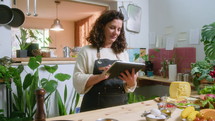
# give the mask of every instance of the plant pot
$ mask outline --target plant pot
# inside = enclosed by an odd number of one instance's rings
[[[16,50],[16,57],[19,58],[23,58],[27,57],[27,50]]]
[[[169,81],[176,81],[177,69],[177,65],[175,64],[170,64],[168,67],[168,71]]]
[[[210,82],[205,79],[199,81],[201,82],[199,83],[204,84],[211,84],[215,83],[215,81],[211,82]]]
[[[153,71],[153,63],[150,61],[145,61],[145,74],[148,75],[147,72],[148,71]]]
[[[40,50],[39,49],[39,44],[37,43],[31,43],[27,49],[27,56],[30,57],[34,57],[35,55],[34,56],[34,51]]]

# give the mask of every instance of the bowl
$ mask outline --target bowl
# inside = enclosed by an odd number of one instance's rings
[[[118,121],[118,120],[111,118],[101,118],[99,119],[95,120],[97,121]]]
[[[141,116],[141,117],[145,117],[146,119],[146,121],[166,121],[169,117],[169,115],[162,113],[160,114],[163,115],[167,118],[163,119],[161,119],[149,117],[147,116],[153,114],[150,112],[145,111]]]
[[[158,104],[158,109],[162,110],[164,108],[169,109],[167,110],[171,111],[171,114],[177,107],[175,104],[171,103],[166,103],[166,105],[165,107],[165,103],[158,103],[157,106]]]
[[[166,121],[167,119],[168,118],[164,119],[160,119],[150,118],[146,116],[146,121]]]

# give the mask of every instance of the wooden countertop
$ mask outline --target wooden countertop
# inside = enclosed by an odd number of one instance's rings
[[[74,64],[76,62],[76,58],[67,58],[61,57],[51,58],[47,58],[43,57],[42,60],[42,64]],[[23,64],[27,64],[30,58],[29,57],[27,58],[12,58],[12,61],[15,62],[11,65],[19,65],[20,63]]]
[[[91,111],[74,114],[63,116],[55,117],[46,119],[46,121],[60,120],[64,120],[81,121],[95,121],[100,118],[111,118],[116,119],[119,121],[146,121],[145,117],[141,117],[141,116],[144,112],[145,111],[149,111],[153,108],[158,108],[157,105],[157,104],[154,100],[151,100],[147,101],[136,103],[119,106],[112,107],[108,108]],[[180,114],[182,110],[177,108],[172,114],[168,121],[181,121]]]
[[[67,58],[61,57],[51,58],[47,58],[43,57],[42,60],[43,61],[74,61],[77,59],[75,58]],[[17,62],[28,62],[29,61],[29,57],[27,58],[12,58],[12,61]]]
[[[137,78],[138,82],[138,86],[151,85],[158,84],[163,85],[170,86],[171,82],[172,82],[174,81],[170,81],[168,78],[164,78],[160,76],[146,77],[148,76],[140,76]],[[193,85],[191,82],[190,84],[193,89]]]

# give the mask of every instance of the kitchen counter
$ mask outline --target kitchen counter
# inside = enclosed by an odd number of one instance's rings
[[[169,79],[168,78],[164,78],[160,76],[154,76],[150,77],[144,76],[140,76],[137,78],[138,84],[138,86],[142,86],[153,85],[159,84],[160,85],[170,86],[171,82],[172,82],[174,81],[169,81]],[[192,83],[191,84],[190,82],[191,88],[195,88],[194,87]]]
[[[154,100],[150,100],[148,101],[140,102],[136,103],[119,106],[118,106],[102,109],[90,111],[74,114],[64,116],[54,117],[46,119],[46,121],[60,120],[64,120],[81,121],[95,121],[100,118],[111,118],[116,119],[119,121],[146,121],[145,117],[141,117],[141,116],[144,112],[145,111],[149,111],[154,108],[157,108],[157,102],[154,101]],[[168,121],[181,121],[180,114],[182,110],[177,108],[172,114]]]
[[[144,76],[140,76],[137,78],[139,86],[148,85],[152,85],[157,84],[169,86],[170,85],[172,81],[169,81],[168,78],[164,78],[160,76],[154,76],[150,77]]]
[[[76,62],[76,58],[71,58],[73,57],[69,58],[60,57],[52,58],[47,58],[43,57],[42,60],[42,64],[74,64]],[[30,58],[29,57],[27,58],[12,58],[12,61],[15,63],[12,65],[16,65],[22,63],[23,64],[27,64]],[[15,64],[16,63],[18,64]]]

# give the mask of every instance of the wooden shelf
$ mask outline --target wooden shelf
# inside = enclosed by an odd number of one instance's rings
[[[66,58],[62,57],[50,58],[44,58],[43,56],[42,61],[74,61],[77,59],[75,58]],[[27,58],[12,58],[12,61],[15,62],[28,62],[29,61],[29,57]]]

